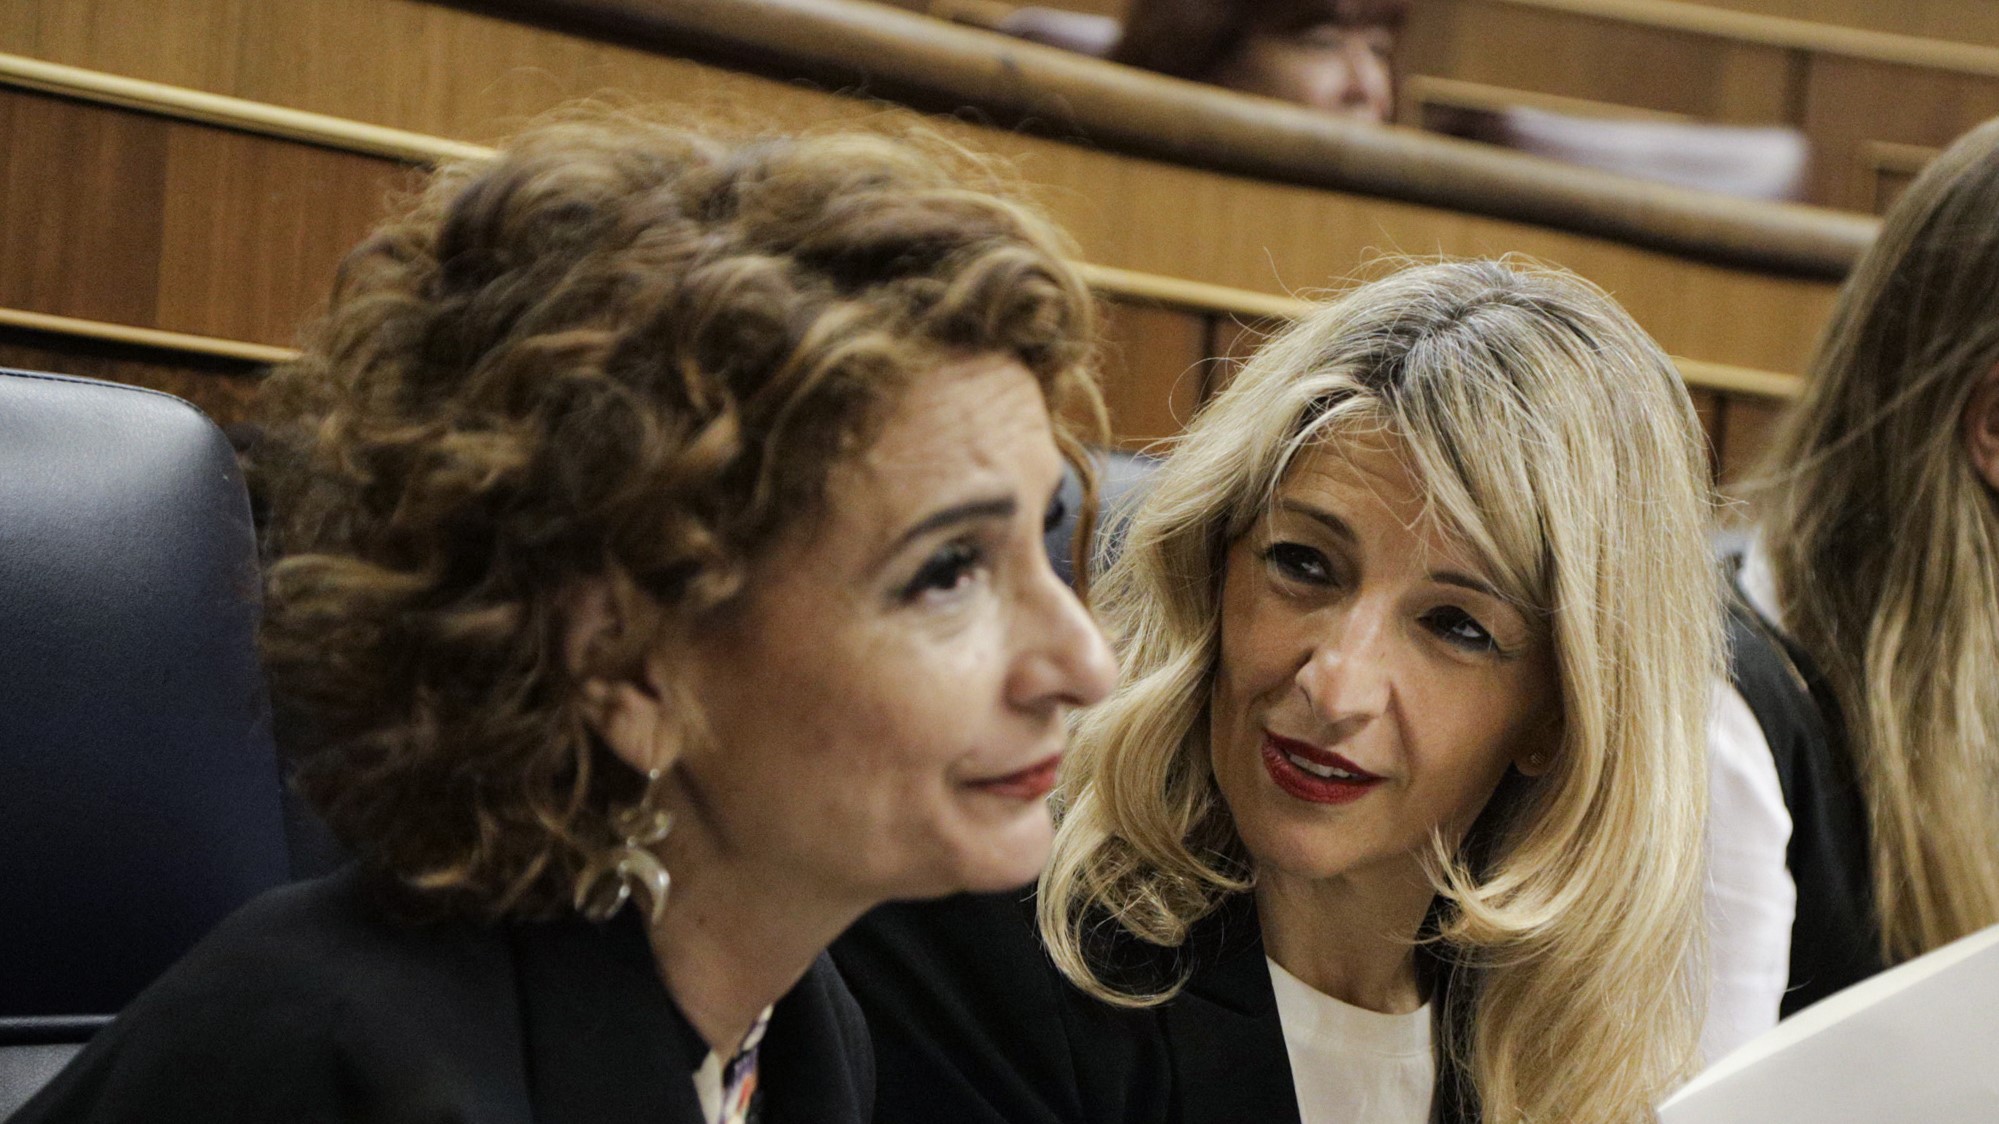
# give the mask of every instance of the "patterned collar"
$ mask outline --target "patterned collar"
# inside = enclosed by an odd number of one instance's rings
[[[759,1050],[774,1008],[766,1007],[757,1017],[736,1052],[725,1062],[712,1049],[692,1076],[705,1118],[713,1124],[753,1124],[757,1116],[759,1077]]]

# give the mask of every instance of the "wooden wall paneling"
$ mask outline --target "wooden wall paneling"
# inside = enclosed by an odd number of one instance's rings
[[[1701,263],[1565,232],[1396,202],[1233,176],[965,125],[951,130],[960,140],[1011,159],[1059,222],[1078,240],[1085,260],[1173,277],[1191,278],[1267,293],[1307,292],[1339,285],[1384,253],[1473,255],[1519,252],[1571,267],[1617,291],[1649,329],[1678,354],[1780,371],[1800,370],[1835,288],[1831,282],[1790,278]],[[1760,310],[1757,318],[1741,317],[1744,307]]]
[[[889,0],[896,6],[923,13],[948,22],[998,31],[1020,6],[1003,0],[908,0]]]
[[[1701,0],[1702,5],[1719,9],[1802,20],[1868,30],[1986,46],[1999,46],[1999,7],[1986,0]]]
[[[263,368],[253,364],[99,342],[0,326],[0,367],[57,373],[146,387],[184,398],[224,427],[249,420]]]
[[[165,177],[167,123],[156,118],[0,88],[0,306],[132,324],[150,324],[155,311]]]
[[[1302,294],[1338,289],[1399,256],[1493,256],[1514,253],[1571,268],[1611,290],[1670,351],[1685,356],[1785,372],[1802,370],[1837,287],[1830,282],[1781,277],[1710,265],[1545,228],[1442,211],[1419,206],[1225,175],[1129,157],[1119,158],[1035,139],[1001,135],[986,142],[1015,156],[1028,178],[1047,187],[1043,198],[1080,243],[1086,260],[1170,276],[1194,278],[1261,292]]]
[[[245,18],[264,7],[286,7],[255,0],[12,0],[0,5],[0,32],[10,51],[55,60],[65,51],[90,56],[98,68],[114,73],[142,77],[164,74],[234,81],[246,53],[239,31]],[[197,81],[180,81],[181,85],[215,88]]]
[[[260,343],[290,344],[302,319],[316,309],[340,257],[379,220],[390,185],[412,182],[406,167],[396,162],[18,90],[0,89],[0,282],[0,307]]]
[[[1097,15],[1104,15],[1122,18],[1127,6],[1127,0],[918,0],[917,0],[876,0],[882,3],[911,11],[947,15],[971,5],[989,7],[997,13],[1021,7],[1034,6]]]
[[[1714,120],[1724,123],[1747,125],[1785,124],[1798,127],[1804,119],[1804,106],[1813,56],[1806,51],[1730,42],[1720,53],[1713,103],[1720,109]]]
[[[1285,322],[1276,320],[1255,320],[1233,315],[1215,315],[1208,318],[1208,341],[1205,351],[1209,357],[1203,387],[1202,402],[1227,386],[1237,372],[1268,340],[1287,326]]]
[[[412,190],[421,178],[399,162],[176,121],[170,127],[159,288],[158,326],[172,330],[281,345],[294,343],[302,320],[320,309],[340,259],[385,217],[393,189]]]
[[[1722,439],[1719,461],[1719,487],[1726,498],[1738,500],[1743,498],[1744,487],[1760,469],[1762,458],[1785,412],[1787,403],[1748,397],[1723,398]]]
[[[1928,164],[1941,150],[1933,146],[1901,144],[1883,141],[1868,141],[1861,145],[1862,182],[1855,186],[1869,200],[1868,209],[1876,214],[1884,214]]]
[[[1128,0],[1037,0],[1046,6],[1081,12],[1122,17],[1128,7]]]
[[[878,105],[702,65],[653,51],[564,34],[495,16],[421,0],[289,0],[284,5],[237,0],[8,0],[18,17],[0,24],[0,51],[466,141],[491,142],[564,101],[604,94],[615,100],[672,103],[706,119],[772,122],[788,126],[866,118],[879,112]]]
[[[576,33],[511,23],[446,6],[412,8],[409,0],[297,0],[283,9],[281,22],[233,28],[248,60],[338,57],[345,81],[298,85],[302,64],[283,64],[277,73],[304,97],[353,101],[348,107],[303,102],[273,93],[274,84],[233,72],[218,77],[235,85],[215,92],[475,141],[507,124],[480,113],[477,134],[378,115],[477,97],[491,109],[545,107],[555,97],[642,77],[638,97],[663,97],[697,119],[725,92],[726,101],[786,128],[806,119],[854,119],[871,111],[868,103],[669,58],[675,44],[731,42],[773,67],[852,78],[865,72],[921,92],[922,104],[984,107],[1008,121],[1020,117],[1044,133],[1075,129],[1116,152],[1167,152],[1172,161],[1319,187],[1424,201],[1431,207],[1545,223],[1708,260],[1744,262],[1820,277],[1838,276],[1872,232],[1864,221],[1633,184],[1608,173],[1582,171],[1489,147],[1345,124],[1309,110],[1117,67],[852,0],[799,0],[796,9],[744,0],[680,6],[641,0],[541,0],[551,17],[573,21]],[[129,23],[156,17],[161,0],[128,0],[119,15]],[[618,70],[575,77],[569,61],[592,53]],[[399,44],[395,51],[331,50],[354,36],[359,25],[365,42]],[[649,43],[659,55],[608,47],[604,39]],[[535,0],[484,0],[505,10],[536,10]],[[104,0],[16,0],[28,4],[100,3]],[[55,44],[86,56],[89,45]]]
[[[1807,101],[1806,128],[1815,145],[1814,179],[1817,193],[1827,204],[1853,210],[1871,209],[1881,188],[1878,166],[1879,143],[1940,149],[1981,122],[1999,114],[1999,77],[1947,73],[1872,61],[1822,56],[1814,62]]]
[[[1605,287],[1668,352],[1676,356],[1785,373],[1805,371],[1839,291],[1831,284],[1810,284],[1697,266],[1670,269],[1655,261],[1627,260],[1600,263],[1578,258],[1555,258]]]
[[[1800,370],[1832,297],[1833,283],[1700,263],[1599,238],[1408,203],[1242,177],[934,118],[932,122],[957,139],[1013,160],[1092,262],[1276,294],[1335,285],[1384,252],[1457,255],[1519,252],[1568,266],[1608,287],[1676,355],[1782,372]],[[231,95],[265,95],[282,104],[467,139],[489,136],[509,119],[547,106],[597,76],[630,78],[634,92],[698,110],[726,97],[779,124],[869,120],[881,112],[870,103],[409,0],[297,0],[278,19],[259,6],[236,16],[235,0],[119,0],[129,24],[164,35],[167,16],[201,9],[194,25],[233,28],[241,66],[215,64],[198,86]],[[309,32],[344,19],[350,26],[330,42],[350,43],[370,29],[400,49],[341,53],[352,71],[339,82],[316,86],[287,85],[284,60],[310,51]],[[36,43],[57,61],[92,65],[117,52],[85,37],[65,39],[42,28]],[[140,77],[187,80],[184,62],[156,59]],[[19,0],[46,9],[102,7],[109,0]]]
[[[1395,114],[1397,123],[1432,131],[1441,131],[1455,111],[1495,112],[1521,107],[1580,117],[1684,123],[1692,119],[1683,114],[1642,108],[1611,102],[1524,90],[1425,74],[1408,74],[1400,77]]]
[[[1799,64],[1782,48],[1486,0],[1426,0],[1412,5],[1398,63],[1405,74],[1429,75],[1671,113],[1726,123],[1763,124],[1789,122],[1798,100]]]
[[[1855,39],[1851,31],[1979,47],[1999,47],[1999,8],[1985,0],[1691,0],[1514,0],[1524,5],[1553,7],[1618,19],[1654,20],[1667,26],[1693,24],[1712,27],[1761,23],[1761,41],[1781,41],[1803,37]],[[1127,5],[1123,0],[877,0],[899,8],[933,14],[975,6],[989,11],[995,18],[1019,7],[1037,6],[1118,16]],[[1770,26],[1772,19],[1792,24],[1790,37]]]
[[[1113,441],[1118,447],[1135,450],[1178,433],[1200,403],[1206,379],[1209,341],[1206,320],[1200,313],[1143,304],[1105,302],[1102,362],[1104,395],[1110,416]]]
[[[1724,423],[1725,405],[1723,397],[1716,392],[1697,388],[1690,388],[1690,395],[1706,441],[1710,476],[1718,476],[1720,460],[1719,452],[1725,437]]]

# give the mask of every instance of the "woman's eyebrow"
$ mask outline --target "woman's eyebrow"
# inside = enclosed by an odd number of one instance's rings
[[[1321,524],[1336,537],[1349,544],[1357,542],[1357,535],[1347,523],[1334,513],[1299,500],[1287,498],[1278,500],[1275,506],[1278,510],[1302,516]]]
[[[1476,577],[1454,570],[1432,571],[1428,576],[1431,581],[1459,587],[1496,599],[1505,600],[1492,585]]]
[[[904,530],[891,545],[890,553],[898,551],[913,541],[941,529],[963,523],[987,520],[1009,520],[1018,512],[1018,503],[1012,495],[970,500],[940,509],[924,517]]]

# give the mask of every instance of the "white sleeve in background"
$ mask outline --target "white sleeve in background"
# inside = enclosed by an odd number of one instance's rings
[[[1787,866],[1787,850],[1793,827],[1768,743],[1747,702],[1725,682],[1717,689],[1709,727],[1709,869],[1706,898],[1711,978],[1707,1013],[1700,1044],[1708,1065],[1775,1025],[1788,976],[1791,933],[1796,911],[1796,888]]]

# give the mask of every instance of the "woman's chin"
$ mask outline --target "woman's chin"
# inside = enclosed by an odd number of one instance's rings
[[[1276,871],[1297,879],[1315,881],[1336,877],[1347,873],[1358,864],[1349,841],[1320,827],[1257,824],[1245,830],[1239,825],[1240,837],[1255,869]]]
[[[953,849],[957,858],[949,870],[927,887],[927,892],[909,896],[931,898],[960,893],[990,893],[1021,889],[1037,880],[1052,854],[1053,824],[1045,809],[1037,809],[1002,827],[988,827],[974,836],[961,840]]]

